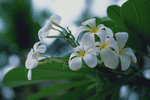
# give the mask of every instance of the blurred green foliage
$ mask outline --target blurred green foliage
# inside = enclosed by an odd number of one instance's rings
[[[96,17],[97,25],[101,23],[108,27],[112,29],[114,33],[121,32],[129,32],[129,39],[127,43],[127,46],[133,49],[138,59],[138,63],[133,65],[125,72],[121,72],[120,69],[114,70],[108,69],[102,64],[98,65],[93,69],[88,68],[86,65],[83,65],[83,68],[78,71],[73,71],[69,69],[67,63],[56,62],[52,61],[45,64],[39,65],[33,69],[33,79],[30,81],[27,80],[27,70],[24,65],[13,69],[6,74],[3,80],[2,85],[16,88],[23,85],[25,89],[29,89],[30,93],[26,95],[25,99],[30,99],[31,100],[50,97],[55,100],[63,100],[67,99],[80,100],[78,99],[84,100],[88,99],[93,100],[118,100],[120,97],[120,87],[124,85],[130,85],[130,91],[128,95],[129,96],[131,92],[135,90],[139,87],[141,94],[138,92],[136,93],[140,94],[139,98],[143,98],[144,100],[148,100],[150,92],[149,91],[150,85],[150,81],[142,75],[143,70],[145,70],[144,66],[145,60],[143,60],[143,56],[147,56],[149,59],[147,46],[150,45],[150,9],[149,0],[129,0],[124,3],[121,7],[114,5],[108,7],[107,12],[108,16],[103,18]],[[32,47],[37,40],[38,42],[37,33],[40,28],[39,24],[34,22],[31,13],[31,2],[29,1],[14,0],[7,2],[2,2],[0,7],[2,14],[0,17],[3,19],[6,24],[7,33],[0,34],[0,42],[1,50],[5,50],[11,53],[17,53],[23,50],[26,50]],[[36,92],[31,92],[31,89],[28,87],[30,84],[42,82],[50,80],[59,80],[62,79],[67,79],[68,81],[64,83],[60,83],[53,85],[49,85],[41,89],[37,89]],[[83,13],[83,16],[77,24],[81,21],[85,21],[90,16],[86,13]],[[69,56],[61,58],[57,58],[63,62],[69,59]],[[58,94],[53,98],[52,98],[55,93]]]

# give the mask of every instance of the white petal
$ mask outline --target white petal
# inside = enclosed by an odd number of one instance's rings
[[[38,47],[41,42],[41,41],[37,42],[36,42],[33,47],[34,51],[36,52],[38,49]]]
[[[26,59],[25,63],[26,69],[29,69],[30,59],[28,59],[30,58]]]
[[[49,19],[49,20],[54,22],[58,24],[60,24],[61,19],[62,18],[58,15],[53,14]]]
[[[31,81],[32,72],[30,68],[28,71],[27,77],[29,81],[30,79]]]
[[[43,28],[42,28],[38,31],[44,32],[48,31],[52,28],[52,24],[50,20],[47,20]]]
[[[33,53],[33,49],[30,49],[32,50],[28,53],[27,58],[27,59],[31,58]]]
[[[119,48],[117,42],[113,39],[115,38],[108,38],[107,41],[108,45],[109,43],[108,47],[110,47],[114,49],[115,49],[116,52],[119,53]]]
[[[119,32],[115,34],[116,39],[118,43],[122,50],[123,46],[124,47],[126,42],[127,42],[128,37],[128,33],[126,32]]]
[[[100,24],[96,27],[100,27],[100,31],[102,28],[106,28],[107,27],[103,25],[105,24]]]
[[[85,62],[90,68],[94,68],[97,64],[97,59],[95,55],[88,53],[90,54],[86,54],[85,58],[84,56],[83,58]]]
[[[106,28],[107,36],[111,38],[113,37],[113,32],[110,28],[106,27],[105,30]]]
[[[135,55],[131,49],[132,48],[125,48],[124,50],[123,48],[123,53],[129,56],[134,63],[138,62],[137,61],[137,59]]]
[[[70,56],[69,61],[70,63],[71,58],[77,56],[79,54],[77,53],[72,53]]]
[[[101,57],[104,62],[105,66],[112,69],[116,69],[118,66],[119,62],[119,58],[117,54],[114,54],[116,53],[109,48],[105,48],[107,49],[101,50]]]
[[[89,28],[85,26],[82,26],[78,27],[78,28],[75,34],[75,40],[77,40],[79,34],[84,31],[87,31]]]
[[[39,62],[35,59],[27,59],[25,63],[27,69],[32,69],[36,67],[37,67],[38,63]]]
[[[100,32],[96,33],[95,34],[99,37],[101,41],[101,45],[106,41],[107,35],[106,31],[104,30],[100,30]]]
[[[37,49],[37,52],[42,53],[44,53],[46,50],[47,49],[45,45],[39,45]]]
[[[81,39],[81,44],[83,45],[90,46],[94,46],[95,45],[95,41],[94,34],[92,34],[89,32],[88,32],[84,34]]]
[[[81,68],[82,64],[82,59],[78,57],[76,57],[72,59],[69,63],[69,68],[72,70],[79,70]]]
[[[40,31],[38,33],[39,40],[42,41],[43,41],[44,38],[46,38],[46,36],[49,36],[49,31],[44,32]]]
[[[90,19],[82,23],[82,25],[89,25],[90,27],[94,27],[95,28],[96,27],[96,23],[95,18],[91,19]]]
[[[130,65],[131,62],[129,57],[128,56],[123,54],[124,55],[119,55],[121,62],[121,67],[122,71],[126,70]]]
[[[87,53],[93,52],[97,52],[100,53],[101,51],[99,48],[95,47],[90,47],[89,49],[88,47]]]
[[[79,45],[81,46],[76,46],[78,47],[72,49],[75,51],[84,51],[84,49],[83,45]]]

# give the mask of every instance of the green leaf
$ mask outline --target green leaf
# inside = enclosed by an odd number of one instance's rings
[[[56,63],[51,63],[49,64],[45,64],[39,65],[35,68],[32,71],[32,80],[30,81],[27,80],[27,74],[28,70],[25,67],[25,66],[18,67],[13,69],[6,74],[3,80],[3,82],[2,82],[4,86],[7,86],[12,87],[24,85],[33,83],[42,82],[42,80],[49,80],[64,79],[68,79],[83,78],[87,78],[87,75],[92,75],[92,77],[95,73],[95,69],[93,69],[86,67],[82,68],[78,71],[73,71],[68,68],[68,67],[62,65],[64,64]]]
[[[103,24],[107,27],[111,28],[115,26],[114,22],[112,21],[103,21],[102,24]]]
[[[125,27],[125,26],[121,17],[120,12],[120,7],[116,5],[111,5],[113,6],[109,6],[107,9],[107,13],[109,17],[113,20],[116,25],[117,26],[121,27]]]
[[[85,93],[84,92],[88,86],[90,84],[85,84],[87,85],[82,85],[77,87],[73,90],[68,91],[65,93],[55,97],[50,100],[69,100],[71,97],[71,100],[80,100],[81,98],[81,96],[82,98]]]
[[[42,89],[36,93],[30,96],[29,99],[30,100],[39,99],[43,97],[49,96],[51,94],[59,92],[60,90],[64,90],[77,87],[80,86],[88,84],[91,84],[92,82],[90,79],[86,80],[88,79],[84,80],[74,81],[70,82],[61,84],[57,84],[47,87],[46,87]]]
[[[140,36],[140,38],[145,38],[148,42],[149,40],[150,42],[150,10],[150,6],[148,2],[146,1],[148,0],[129,0],[123,4],[121,8],[121,15],[126,26],[129,30],[130,31],[133,33],[135,33],[135,34]],[[149,46],[150,44],[149,42]]]
[[[137,72],[131,75],[130,75],[123,77],[122,77],[115,82],[111,84],[105,88],[97,94],[96,94],[89,99],[93,100],[101,100],[99,99],[103,98],[109,94],[114,92],[115,91],[116,91],[123,85],[134,78],[134,77],[144,70],[145,69],[142,69]]]

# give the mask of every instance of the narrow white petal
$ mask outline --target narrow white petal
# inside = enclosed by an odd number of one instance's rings
[[[105,30],[106,28],[107,36],[111,38],[113,37],[113,32],[110,28],[106,27]]]
[[[119,58],[117,54],[114,54],[116,53],[109,48],[105,48],[107,49],[101,50],[101,57],[106,67],[113,69],[116,69],[118,66],[119,62]]]
[[[44,53],[46,50],[47,49],[45,45],[39,45],[37,49],[37,52],[42,53]]]
[[[97,64],[97,59],[95,55],[89,53],[87,54],[85,55],[87,56],[83,57],[83,58],[85,62],[90,68],[94,68]]]
[[[76,57],[72,59],[69,63],[69,68],[72,70],[79,70],[81,68],[82,64],[82,59],[78,57]]]
[[[82,25],[89,25],[91,27],[96,27],[96,23],[95,18],[91,19],[90,19],[82,23]]]
[[[113,39],[115,38],[108,38],[107,41],[108,45],[109,43],[108,47],[110,47],[114,49],[115,49],[116,52],[119,53],[119,48],[117,42]]]
[[[72,53],[69,58],[69,63],[71,59],[73,57],[74,57],[78,55],[78,53]]]
[[[132,48],[125,48],[124,50],[123,48],[123,53],[129,56],[134,63],[138,62],[137,61],[137,59],[135,55],[131,49]]]
[[[107,34],[105,30],[101,30],[97,33],[94,33],[100,38],[101,42],[101,46],[106,40],[107,36]]]
[[[128,67],[129,67],[131,62],[129,57],[127,55],[121,54],[123,55],[119,55],[121,62],[121,67],[122,71],[126,71],[124,70],[128,69]]]
[[[41,42],[41,41],[37,42],[36,42],[33,47],[34,51],[36,52],[38,49],[38,47]]]
[[[118,43],[121,48],[122,49],[125,45],[127,41],[128,37],[128,33],[126,32],[119,32],[115,34],[116,39]]]
[[[27,76],[28,80],[31,80],[32,72],[31,68],[30,70],[29,68]]]
[[[78,27],[78,28],[75,34],[75,40],[77,40],[79,34],[84,31],[88,31],[89,28],[85,26],[82,26]]]
[[[92,34],[89,32],[88,32],[84,34],[81,39],[81,44],[83,45],[90,46],[94,46],[95,45],[95,41],[94,34]]]
[[[54,22],[58,24],[60,24],[61,18],[59,15],[53,14],[49,19],[49,20]]]

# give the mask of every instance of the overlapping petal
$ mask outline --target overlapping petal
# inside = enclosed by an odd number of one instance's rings
[[[119,32],[115,34],[116,39],[121,49],[124,47],[127,41],[128,37],[128,33],[126,32]]]
[[[69,68],[73,70],[77,70],[81,68],[82,64],[82,60],[81,57],[77,57],[73,58],[72,60],[70,60],[69,64]]]
[[[106,27],[105,26],[106,33],[107,31],[107,36],[111,38],[113,38],[113,32],[110,28]]]
[[[61,18],[59,15],[53,14],[49,19],[49,20],[54,22],[58,24],[60,24]]]
[[[83,58],[85,62],[90,68],[94,68],[97,64],[97,60],[96,56],[90,53],[88,54],[85,55],[87,56],[83,57]]]
[[[38,61],[35,59],[28,59],[25,61],[25,65],[27,69],[31,69],[35,68],[38,64]]]
[[[101,57],[104,62],[105,66],[112,69],[116,69],[119,63],[119,59],[117,55],[116,55],[114,51],[113,51],[109,48],[104,49],[106,50],[101,50]]]
[[[81,43],[82,45],[93,46],[95,45],[95,40],[94,35],[89,32],[88,32],[84,34],[81,39]]]
[[[117,42],[113,39],[115,38],[108,38],[107,40],[108,46],[109,48],[113,48],[118,54],[119,52],[119,50]]]
[[[78,36],[81,32],[85,31],[88,31],[89,28],[85,26],[82,26],[78,27],[78,28],[75,35],[75,39],[76,41]]]
[[[121,62],[121,68],[123,71],[127,69],[128,69],[128,68],[130,65],[131,61],[129,57],[127,55],[123,54],[124,55],[119,55]]]
[[[96,23],[95,18],[91,19],[90,19],[84,22],[82,22],[82,25],[88,25],[92,28],[93,26],[95,28],[96,27]]]
[[[124,54],[128,55],[135,64],[137,61],[137,59],[135,55],[131,49],[132,48],[126,48],[124,49],[123,50]]]
[[[72,58],[78,55],[78,53],[72,53],[69,58],[69,63],[71,59]]]
[[[107,36],[107,32],[104,30],[99,31],[98,33],[94,33],[100,38],[101,42],[101,46],[106,40]]]
[[[41,42],[36,42],[33,47],[33,48],[35,52],[44,53],[46,50],[47,49],[45,45],[41,45],[40,46]]]

